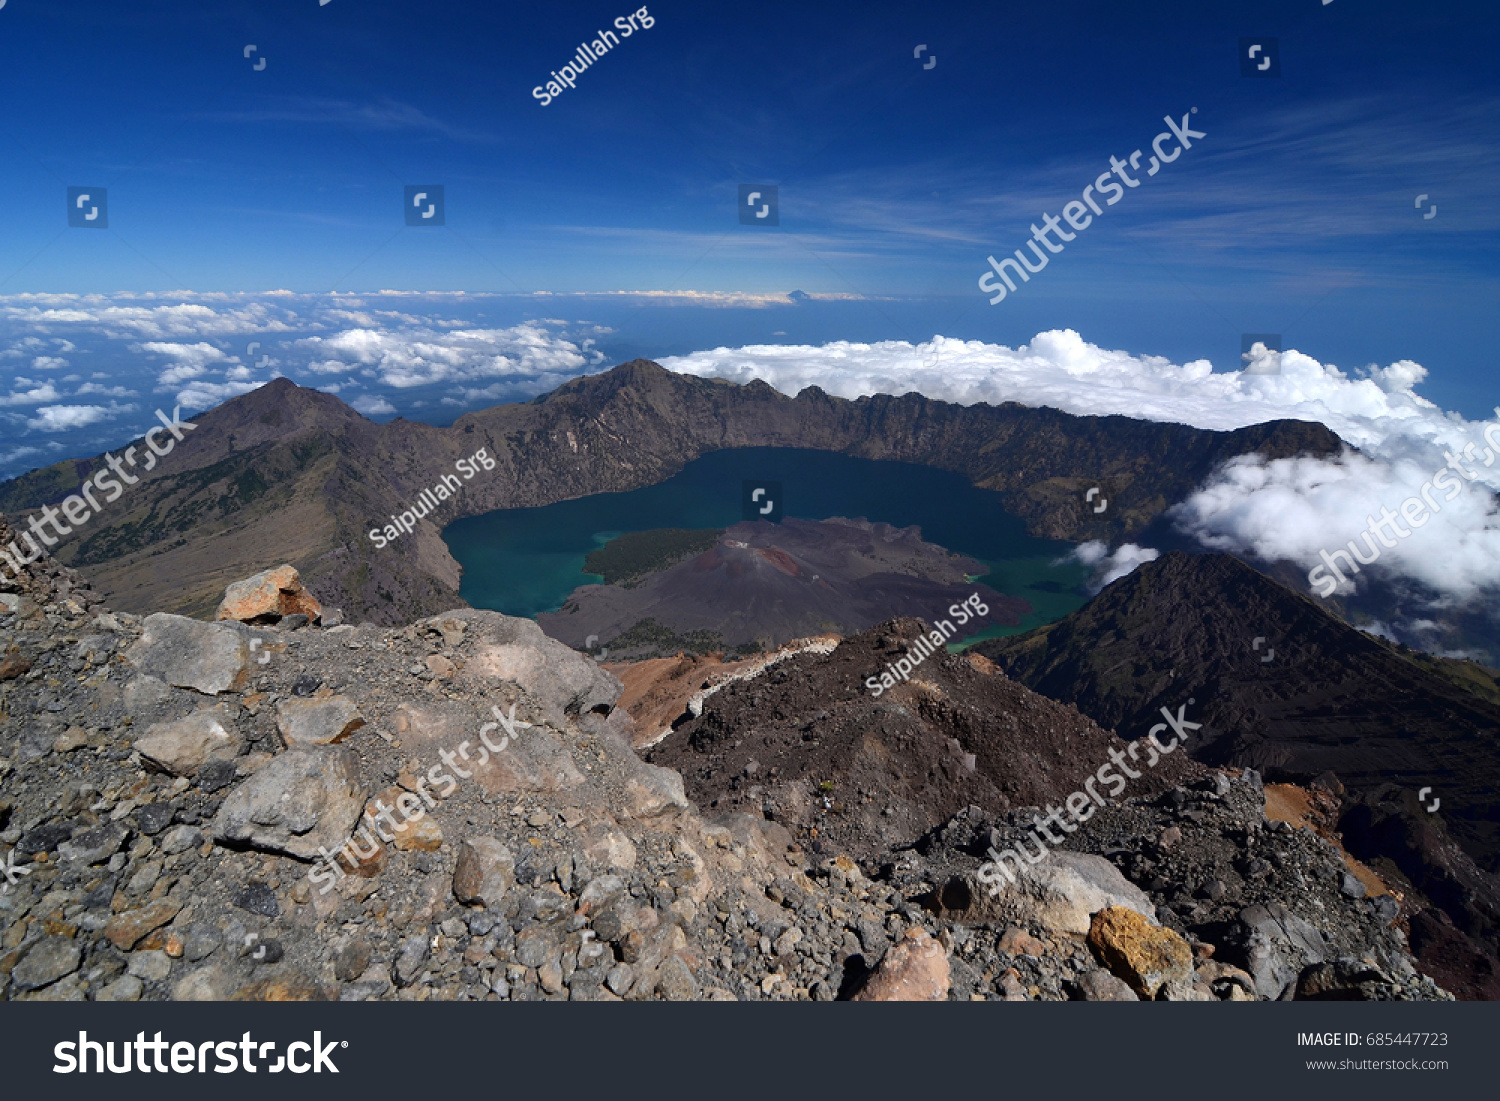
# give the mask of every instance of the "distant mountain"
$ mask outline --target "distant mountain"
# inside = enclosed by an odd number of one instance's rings
[[[1188,704],[1188,718],[1203,724],[1188,751],[1205,764],[1255,767],[1271,779],[1307,780],[1331,771],[1349,796],[1343,825],[1356,856],[1386,855],[1462,927],[1495,947],[1500,928],[1500,817],[1494,798],[1500,786],[1500,707],[1492,699],[1493,678],[1477,665],[1414,654],[1352,628],[1319,605],[1229,556],[1171,553],[1111,584],[1087,605],[1058,622],[1020,636],[983,642],[974,648],[1033,690],[1067,703],[1128,739],[1142,736],[1159,720],[1159,708]],[[1440,814],[1431,814],[1418,800],[1419,793],[1440,800]]]
[[[763,446],[818,448],[866,458],[907,461],[959,472],[976,485],[998,491],[1000,505],[1026,521],[1033,534],[1064,540],[1119,539],[1135,534],[1234,455],[1258,451],[1268,458],[1336,452],[1341,441],[1321,424],[1280,420],[1225,433],[1119,417],[1083,417],[1015,404],[959,406],[912,394],[844,400],[810,387],[791,399],[758,381],[745,386],[677,374],[638,359],[598,375],[576,379],[535,400],[467,414],[445,429],[402,420],[377,427],[336,398],[280,379],[195,418],[195,428],[168,458],[56,552],[126,609],[209,613],[227,583],[257,571],[269,557],[296,564],[310,590],[354,619],[394,624],[456,606],[460,569],[440,538],[441,526],[466,515],[652,486],[710,450]],[[14,516],[63,499],[102,463],[102,458],[62,462],[0,486],[0,509]],[[380,548],[367,534],[412,510],[413,529]],[[425,520],[416,517],[445,475],[463,484]],[[455,473],[480,449],[495,466],[467,478]]]

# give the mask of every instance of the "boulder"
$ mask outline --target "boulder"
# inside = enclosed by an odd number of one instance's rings
[[[193,776],[208,761],[229,761],[237,756],[241,747],[240,741],[233,731],[233,716],[225,704],[218,704],[177,721],[152,725],[133,745],[148,765],[177,776]]]
[[[1155,925],[1135,910],[1121,906],[1110,906],[1093,915],[1088,935],[1088,943],[1102,964],[1125,982],[1143,998],[1151,1000],[1164,985],[1175,982],[1190,983],[1194,973],[1192,949],[1182,937],[1173,930]]]
[[[972,876],[961,877],[944,888],[941,899],[947,917],[970,923],[995,922],[1001,918],[1054,931],[1083,935],[1090,931],[1092,915],[1105,908],[1125,907],[1154,922],[1154,908],[1145,893],[1129,881],[1107,860],[1098,856],[1055,849],[1036,865],[1023,865],[1023,872],[1012,884],[1000,879],[997,892]]]
[[[289,747],[296,745],[320,745],[337,743],[364,725],[365,721],[354,701],[341,695],[319,698],[289,698],[278,703],[277,724],[284,743]]]
[[[176,615],[157,613],[144,619],[142,636],[126,651],[126,660],[139,671],[159,678],[172,686],[192,689],[207,695],[244,688],[250,678],[251,658],[246,633],[228,625],[208,623]]]
[[[907,929],[901,941],[889,951],[871,975],[865,985],[853,998],[857,1001],[944,1001],[950,989],[950,968],[945,949],[920,928]]]
[[[468,654],[463,675],[466,680],[484,682],[511,681],[543,705],[547,718],[560,724],[565,715],[578,718],[593,712],[607,715],[623,691],[623,684],[587,657],[545,634],[535,621],[479,610],[467,609],[446,613],[441,619],[451,632],[455,622],[465,623]]]
[[[585,782],[567,747],[548,728],[528,723],[518,707],[514,723],[517,734],[513,739],[496,723],[493,711],[481,714],[464,705],[444,702],[426,703],[403,702],[392,712],[389,722],[403,749],[422,763],[419,773],[440,762],[444,750],[457,755],[458,765],[468,776],[451,771],[458,783],[476,782],[488,795],[560,791]],[[490,743],[505,746],[497,753],[486,747],[480,737],[484,727]],[[510,720],[508,708],[501,712]]]
[[[274,623],[288,615],[306,615],[310,622],[317,622],[322,614],[321,605],[301,584],[297,570],[289,565],[282,565],[229,585],[215,615],[216,620],[235,620],[248,623]]]
[[[1324,962],[1329,956],[1328,943],[1319,929],[1275,902],[1264,905],[1253,905],[1240,911],[1238,927],[1227,940],[1226,948],[1231,959],[1241,965],[1254,979],[1255,992],[1263,998],[1278,999],[1290,988],[1309,965]]]
[[[357,755],[348,746],[297,746],[276,757],[228,795],[212,822],[211,828],[215,840],[287,854],[307,861],[318,857],[320,848],[338,849],[349,839],[365,802]]]

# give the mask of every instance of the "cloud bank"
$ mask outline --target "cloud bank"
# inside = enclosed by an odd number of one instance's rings
[[[1419,583],[1441,602],[1467,601],[1500,588],[1500,519],[1493,491],[1500,489],[1500,461],[1484,467],[1484,426],[1441,409],[1415,392],[1428,371],[1411,360],[1347,371],[1290,348],[1280,354],[1280,373],[1215,373],[1206,359],[1181,364],[1092,345],[1072,330],[1053,330],[1018,348],[937,338],[927,344],[839,342],[820,346],[758,345],[735,349],[720,348],[662,361],[672,371],[745,383],[758,379],[791,396],[809,385],[846,398],[912,392],[963,404],[1012,401],[1085,415],[1114,414],[1225,431],[1280,418],[1323,423],[1356,449],[1332,459],[1299,458],[1266,462],[1252,455],[1226,465],[1171,513],[1176,525],[1208,547],[1274,560],[1292,560],[1309,571],[1320,562],[1319,552],[1357,538],[1383,506],[1395,510],[1470,444],[1478,445],[1478,462],[1463,463],[1476,477],[1442,513],[1385,553],[1366,573]],[[1146,559],[1122,546],[1111,556],[1102,546],[1096,552],[1110,581]]]

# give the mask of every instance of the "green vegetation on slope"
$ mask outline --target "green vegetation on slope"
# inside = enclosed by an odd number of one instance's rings
[[[714,546],[725,529],[658,529],[650,531],[624,534],[587,555],[583,572],[601,575],[606,584],[628,583],[687,558],[703,553]]]

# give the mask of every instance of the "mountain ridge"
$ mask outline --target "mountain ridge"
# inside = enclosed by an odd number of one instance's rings
[[[205,412],[172,456],[76,540],[59,547],[60,559],[79,568],[123,607],[205,614],[229,580],[252,573],[269,557],[292,561],[324,603],[343,607],[351,618],[391,624],[456,606],[460,569],[440,538],[440,524],[494,509],[524,507],[655,484],[710,450],[756,446],[813,447],[866,458],[908,461],[954,471],[999,494],[999,504],[1025,521],[1033,534],[1074,541],[1128,538],[1202,481],[1221,461],[1253,450],[1272,458],[1302,453],[1329,454],[1344,446],[1328,428],[1312,422],[1276,421],[1224,433],[1119,417],[1085,417],[1013,404],[958,406],[914,394],[842,400],[811,386],[791,399],[759,381],[746,385],[675,374],[647,360],[634,360],[599,374],[577,378],[531,401],[466,413],[445,428],[399,419],[377,426],[335,398],[281,379]],[[377,551],[365,533],[405,509],[455,464],[482,447],[497,466],[469,483],[439,513],[393,547]],[[68,460],[0,486],[0,509],[17,517],[69,494],[101,460]],[[1102,517],[1084,505],[1085,489],[1101,484],[1111,504]]]

